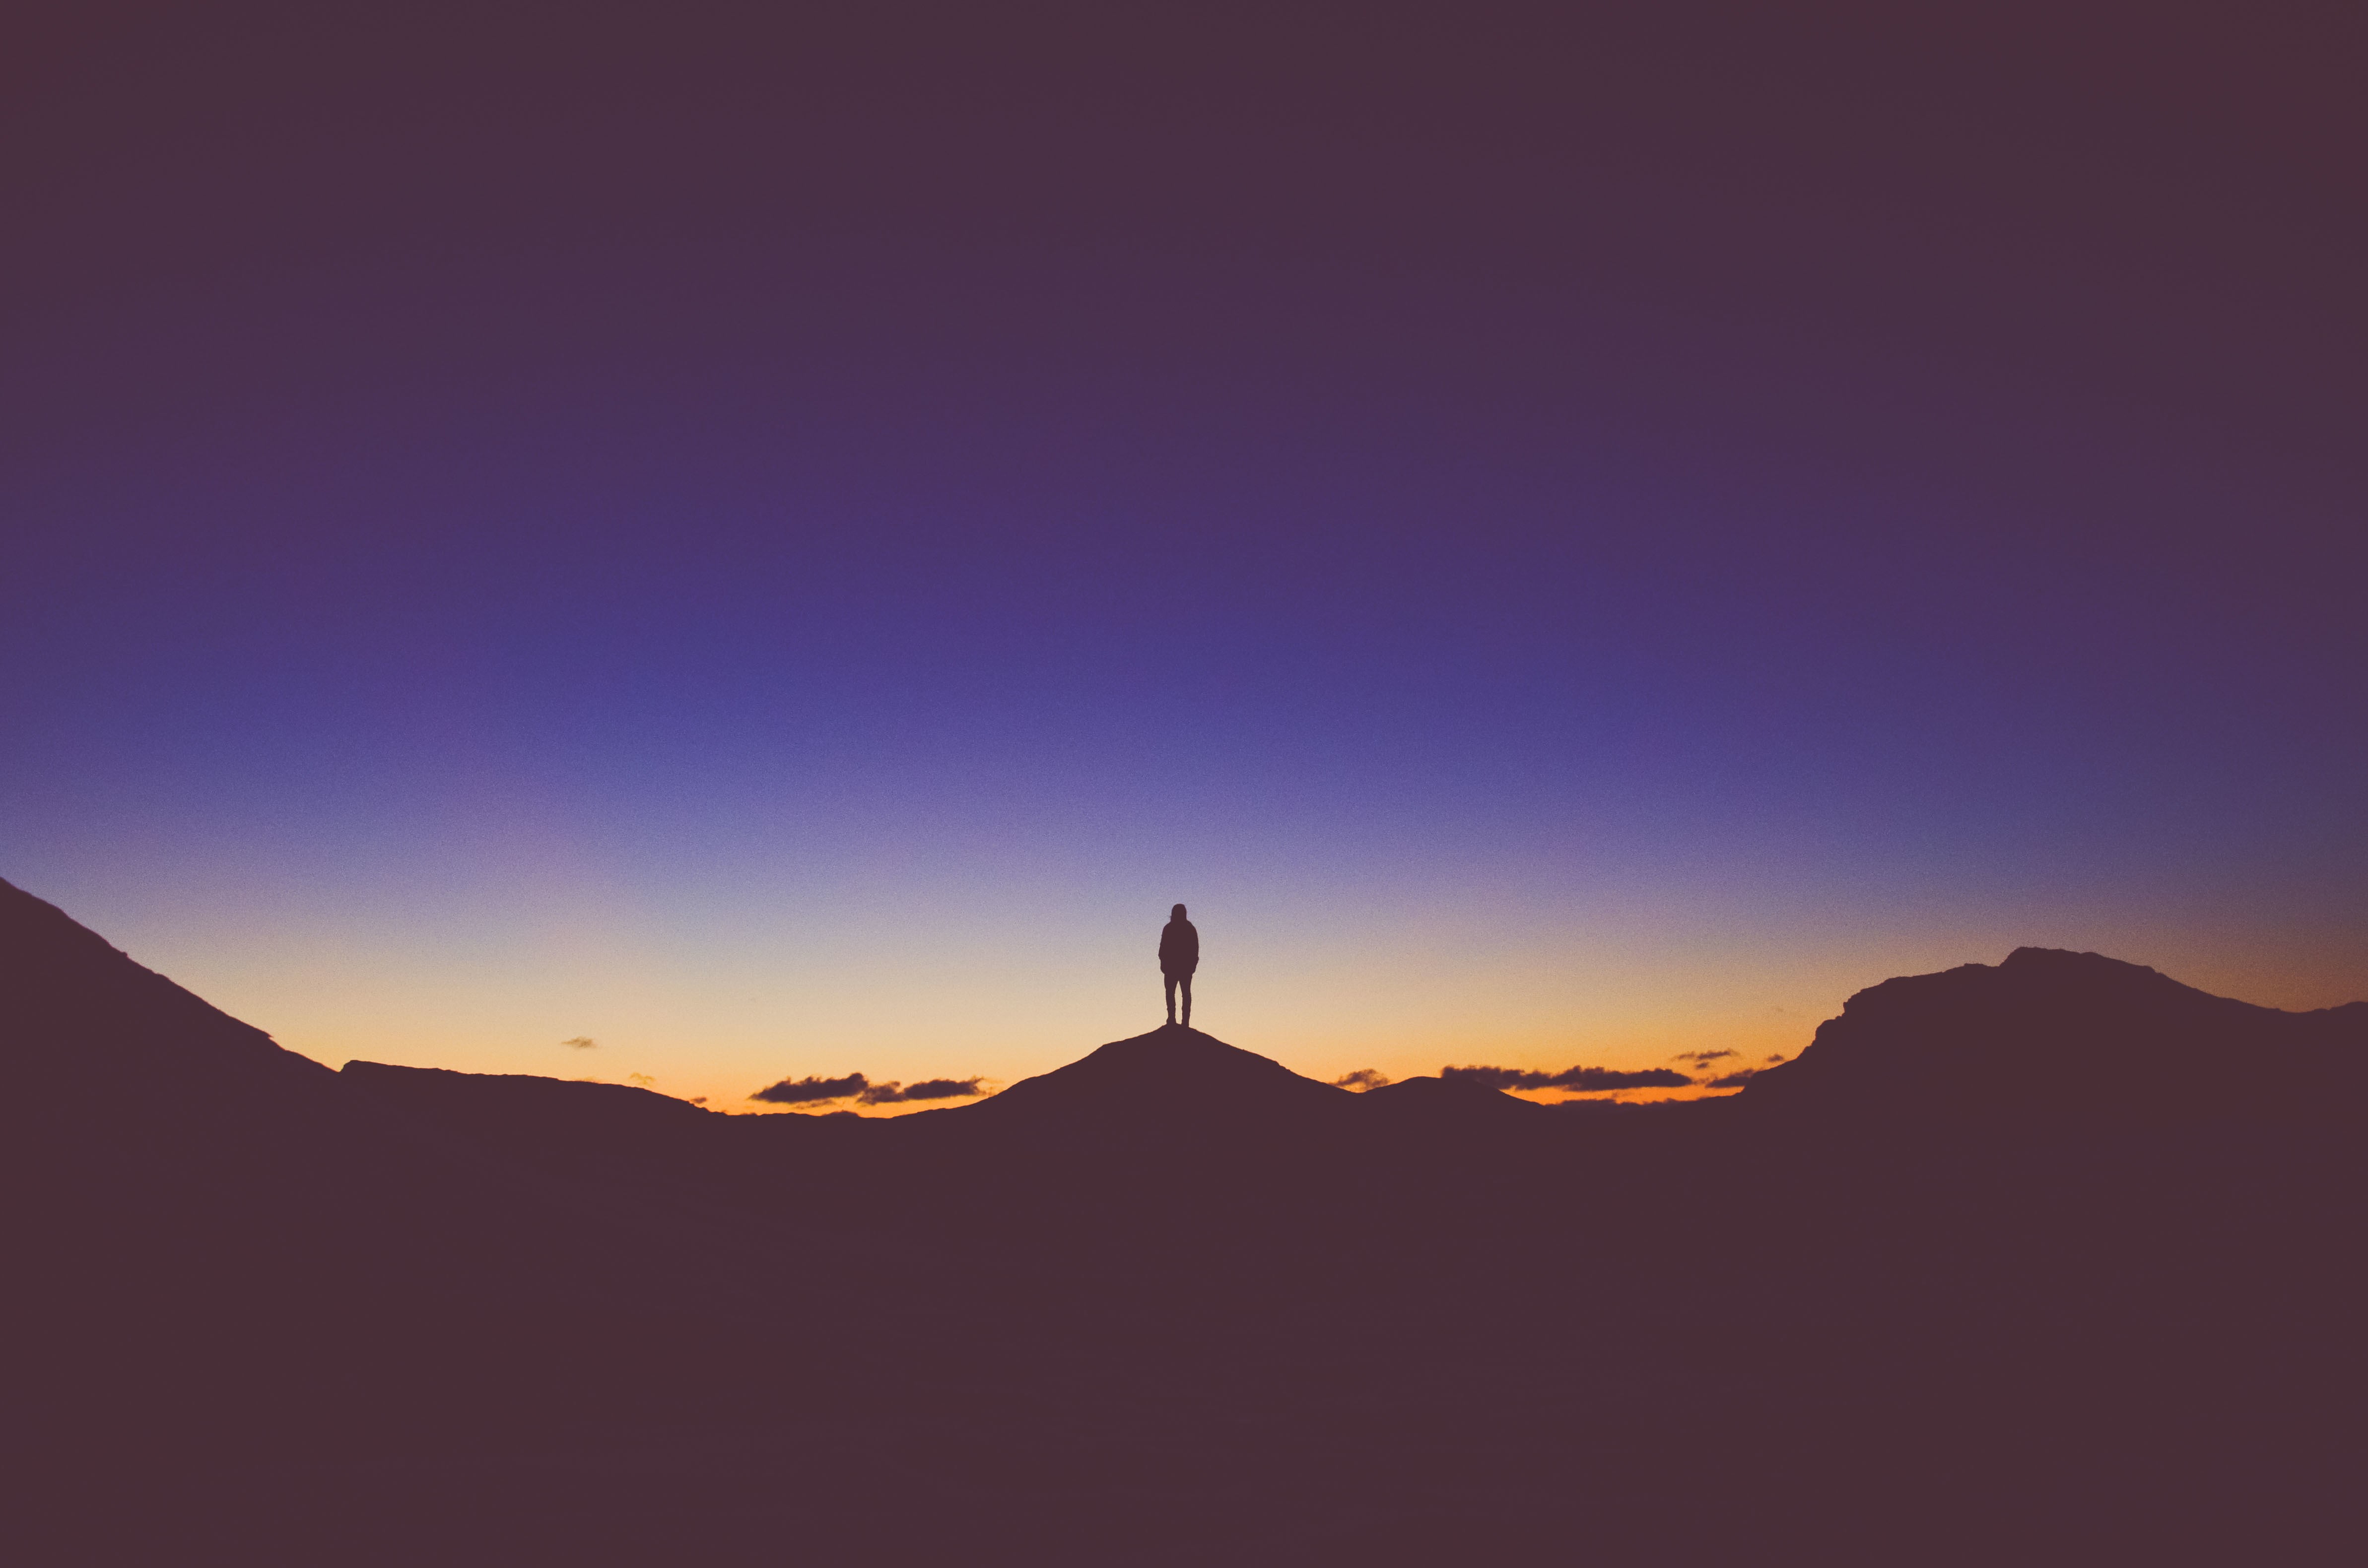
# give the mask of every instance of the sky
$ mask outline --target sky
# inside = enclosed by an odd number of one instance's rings
[[[2040,945],[2101,951],[2251,1002],[2303,1009],[2368,997],[2368,619],[2360,611],[2368,483],[2364,23],[2351,8],[1204,6],[461,7],[54,7],[1,65],[0,873],[310,1057],[642,1082],[726,1109],[782,1077],[1018,1080],[1160,1022],[1156,938],[1178,900],[1202,932],[1195,1023],[1305,1074],[1666,1066],[1682,1053],[1791,1054],[1860,987]]]

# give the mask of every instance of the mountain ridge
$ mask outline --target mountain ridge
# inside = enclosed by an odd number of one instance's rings
[[[1738,1098],[1754,1111],[1806,1109],[1861,1116],[1881,1109],[2014,1119],[2112,1116],[2190,1119],[2230,1115],[2308,1117],[2354,1113],[2368,1089],[2368,1002],[2294,1013],[2218,996],[2173,980],[2152,968],[2089,952],[2021,946],[1997,965],[1968,964],[1928,975],[1896,977],[1855,993],[1795,1059],[1756,1074]],[[2293,1092],[2296,1074],[2317,1074],[2316,1093]]]
[[[2234,1063],[2349,1051],[2362,1006],[2286,1016],[2201,994],[2135,965],[2045,950],[1867,988],[1801,1057],[1733,1097],[1573,1116],[1466,1082],[1417,1079],[1357,1096],[1194,1030],[1162,1029],[1110,1043],[981,1103],[893,1119],[721,1115],[627,1086],[353,1062],[333,1074],[153,973],[28,893],[0,883],[0,1026],[40,1089],[0,1100],[0,1147],[21,1194],[11,1325],[28,1354],[0,1437],[13,1520],[43,1506],[75,1541],[131,1520],[148,1542],[79,1560],[271,1562],[310,1508],[313,1562],[537,1560],[777,1561],[786,1523],[824,1561],[966,1561],[981,1540],[1024,1543],[1029,1562],[1532,1561],[1511,1548],[1584,1538],[1610,1560],[1692,1565],[1808,1542],[1805,1562],[1932,1562],[1936,1518],[1982,1563],[2078,1525],[2121,1543],[2136,1518],[2183,1544],[2224,1520],[2233,1543],[2340,1494],[2351,1455],[2309,1436],[2350,1418],[2326,1367],[2354,1333],[2341,1237],[2361,1230],[2357,1142],[2345,1127],[2279,1119],[2293,1095],[2200,1138],[2099,1109],[2014,1137],[1933,1135],[1922,1110],[1964,1111],[2056,1049],[2112,1077],[2155,1030]]]

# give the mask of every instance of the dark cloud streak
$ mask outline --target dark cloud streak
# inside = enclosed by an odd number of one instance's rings
[[[874,1083],[860,1072],[836,1078],[807,1077],[782,1081],[751,1095],[750,1099],[780,1104],[808,1104],[851,1098],[864,1106],[972,1097],[983,1094],[983,1075],[962,1079],[939,1079],[922,1081],[907,1086],[893,1082]]]
[[[1497,1090],[1559,1088],[1577,1092],[1650,1087],[1679,1087],[1691,1085],[1695,1080],[1668,1068],[1629,1071],[1598,1067],[1577,1066],[1554,1074],[1494,1066],[1443,1066],[1440,1075],[1444,1079],[1474,1082]]]
[[[796,1080],[787,1079],[750,1095],[751,1099],[780,1104],[802,1104],[842,1098],[862,1094],[871,1087],[864,1074],[857,1073],[840,1078],[827,1079],[812,1076]]]
[[[975,1076],[963,1080],[942,1079],[924,1081],[905,1087],[893,1082],[871,1085],[858,1096],[860,1103],[867,1105],[968,1097],[980,1095],[982,1077]]]

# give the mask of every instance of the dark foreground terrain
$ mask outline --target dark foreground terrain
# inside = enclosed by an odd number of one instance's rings
[[[49,905],[0,882],[0,1030],[6,1051],[10,1351],[4,1463],[15,1561],[51,1562],[1937,1563],[2357,1561],[2365,1005],[2294,1016],[2213,997],[2100,956],[2037,950],[1861,992],[1804,1055],[1727,1100],[1663,1108],[1548,1108],[1436,1079],[1352,1096],[1188,1029],[1125,1040],[976,1105],[900,1119],[722,1116],[637,1089],[304,1061],[136,964]]]

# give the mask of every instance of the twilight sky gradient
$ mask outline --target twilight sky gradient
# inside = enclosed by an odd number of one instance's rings
[[[2368,446],[2364,23],[2351,8],[1966,7],[1952,16],[1765,6],[887,6],[75,9],[7,63],[0,388],[0,872],[309,1056],[623,1079],[726,1106],[786,1074],[1019,1078],[1157,1022],[1156,928],[1179,899],[1203,931],[1202,1027],[1313,1075],[1468,1062],[1640,1067],[1706,1047],[1790,1052],[1857,987],[2037,944],[2098,949],[2253,1002],[2307,1008],[2368,996]]]

